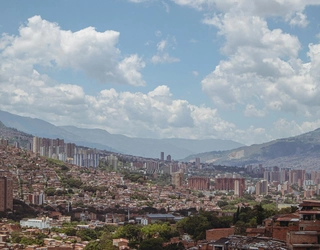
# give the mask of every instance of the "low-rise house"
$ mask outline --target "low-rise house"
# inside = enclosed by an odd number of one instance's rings
[[[122,249],[124,247],[128,247],[129,240],[122,238],[118,238],[120,239],[113,239],[113,245],[119,248],[120,249]]]
[[[264,221],[265,227],[265,236],[272,237],[272,238],[285,241],[286,239],[287,232],[292,231],[298,231],[299,229],[299,214],[295,213],[291,214],[277,215],[271,218],[267,219]]]
[[[287,233],[287,237],[286,241],[291,250],[301,250],[308,249],[310,250],[315,249],[319,250],[320,248],[320,232],[314,231],[291,231]]]

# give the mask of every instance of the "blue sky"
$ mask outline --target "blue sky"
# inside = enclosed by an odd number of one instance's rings
[[[121,0],[96,1],[5,1],[0,4],[0,109],[16,114],[43,119],[57,125],[75,125],[80,127],[105,129],[111,133],[124,134],[133,137],[169,138],[210,138],[231,139],[248,145],[300,134],[320,127],[319,97],[320,63],[320,1],[316,0]]]

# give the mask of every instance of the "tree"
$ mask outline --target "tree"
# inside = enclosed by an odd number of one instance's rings
[[[62,233],[64,233],[68,236],[76,236],[77,231],[76,230],[74,227],[66,227],[68,228],[64,228],[60,231],[62,231]]]
[[[162,238],[152,238],[150,239],[149,239],[142,241],[140,245],[139,250],[163,250],[163,242],[164,242]]]
[[[123,226],[118,228],[115,233],[113,237],[114,238],[125,238],[129,240],[130,241],[140,241],[141,239],[141,227],[142,226],[138,225],[127,224]]]
[[[257,205],[255,206],[256,214],[257,214],[256,217],[256,223],[259,225],[261,225],[264,219],[265,219],[264,214],[264,210],[262,206],[261,205],[260,203],[259,205]]]
[[[183,250],[185,249],[184,245],[180,242],[178,244],[174,243],[168,245],[162,248],[165,250]]]
[[[229,204],[228,203],[228,202],[223,200],[219,200],[217,203],[217,205],[221,208]]]
[[[76,236],[80,237],[82,241],[89,241],[97,239],[97,235],[95,231],[96,230],[90,229],[85,228],[87,229],[82,229],[76,232]]]
[[[185,218],[177,223],[177,230],[178,228],[181,233],[187,233],[192,236],[193,240],[200,240],[205,239],[206,235],[206,230],[214,228],[228,228],[232,222],[232,217],[226,217],[219,218],[215,213],[202,211],[200,214]]]
[[[50,187],[44,190],[44,191],[47,196],[54,196],[56,190],[55,189],[55,188]]]
[[[237,224],[236,223],[239,219],[240,209],[239,205],[237,208],[237,212],[234,214],[233,223],[233,224]]]
[[[13,231],[11,234],[11,242],[14,243],[20,243],[21,239],[20,233],[16,231]]]
[[[103,250],[103,249],[99,241],[91,241],[93,242],[89,242],[84,249],[85,250]]]
[[[150,224],[145,226],[141,228],[142,237],[145,239],[156,237],[160,237],[164,239],[164,240],[168,240],[174,236],[177,235],[177,231],[172,230],[172,228],[168,222],[164,222],[166,223],[160,223]]]
[[[241,221],[238,221],[235,225],[235,234],[238,235],[245,235],[246,231],[246,229],[248,226],[245,222]]]

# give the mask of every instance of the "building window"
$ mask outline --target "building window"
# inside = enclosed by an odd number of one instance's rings
[[[300,231],[303,231],[305,229],[302,227],[300,227]]]

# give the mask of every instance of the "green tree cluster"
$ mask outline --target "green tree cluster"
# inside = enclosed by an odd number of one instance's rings
[[[206,230],[216,228],[229,228],[232,222],[232,217],[226,216],[222,217],[218,217],[216,213],[210,212],[202,211],[197,215],[196,215],[185,218],[177,223],[177,228],[179,229],[180,233],[186,233],[190,235],[195,240],[200,240],[205,239],[206,234]]]
[[[235,233],[237,234],[244,235],[246,231],[246,228],[252,227],[256,227],[257,225],[261,225],[263,222],[263,220],[275,214],[275,211],[266,209],[260,204],[253,206],[253,208],[249,207],[238,207],[237,212],[234,214],[233,219],[233,223],[235,226]]]

